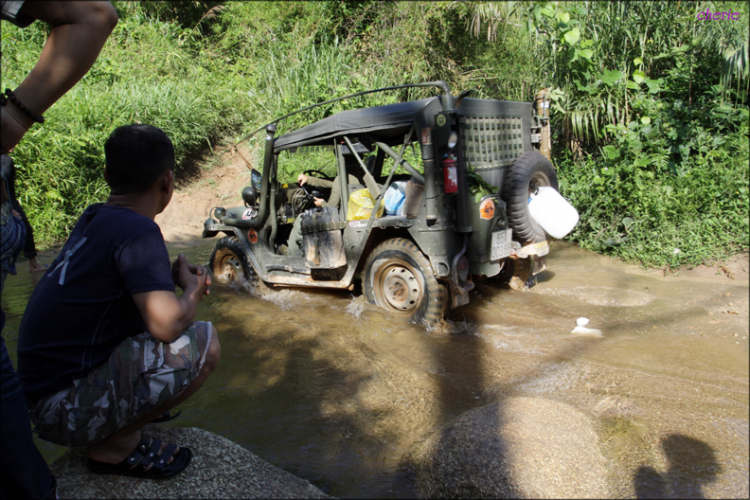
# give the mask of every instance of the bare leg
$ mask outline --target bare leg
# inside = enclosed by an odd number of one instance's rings
[[[42,271],[46,268],[43,264],[39,264],[36,258],[37,257],[31,257],[29,260],[29,271],[33,273],[36,272]]]
[[[220,355],[220,345],[216,329],[212,325],[212,337],[208,348],[206,360],[199,374],[180,395],[157,407],[134,422],[116,432],[101,442],[89,447],[87,451],[88,458],[99,462],[117,464],[126,458],[137,446],[141,438],[140,429],[144,426],[189,398],[202,386],[218,363]],[[179,447],[175,452],[179,451]]]
[[[37,115],[41,115],[45,111],[86,74],[97,58],[106,40],[118,22],[118,18],[114,8],[108,1],[90,2],[35,2],[27,1],[21,10],[42,21],[52,24],[53,28],[44,46],[38,62],[29,74],[14,92],[17,98]],[[10,102],[2,108],[2,151],[11,151],[34,122]]]

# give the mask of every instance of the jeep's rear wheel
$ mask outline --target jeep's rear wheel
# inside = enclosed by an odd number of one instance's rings
[[[414,321],[421,321],[430,324],[441,320],[447,307],[447,292],[445,287],[438,282],[433,273],[430,263],[413,242],[403,238],[394,238],[380,244],[370,254],[365,264],[363,284],[366,297],[369,302],[390,311],[407,316]]]
[[[240,285],[247,283],[260,292],[265,288],[265,284],[260,280],[252,267],[244,250],[238,240],[234,237],[224,237],[216,243],[209,260],[209,267],[215,276],[218,282],[222,284],[230,284],[235,283]]]
[[[515,160],[507,172],[504,180],[502,198],[508,205],[508,218],[515,237],[524,244],[541,242],[548,239],[544,229],[531,218],[528,203],[530,195],[536,192],[540,186],[548,186],[558,190],[558,183],[557,176],[552,165],[548,159],[536,151],[526,152]]]

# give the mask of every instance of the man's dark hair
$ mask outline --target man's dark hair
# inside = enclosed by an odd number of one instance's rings
[[[148,190],[167,169],[174,170],[175,157],[173,144],[164,131],[154,126],[142,124],[134,124],[120,127],[114,130],[104,145],[105,153],[107,178],[112,194],[139,194]]]

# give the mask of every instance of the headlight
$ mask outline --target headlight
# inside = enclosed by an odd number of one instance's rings
[[[256,189],[252,186],[248,186],[243,189],[242,194],[242,198],[244,202],[246,207],[251,207],[255,204],[256,196]]]

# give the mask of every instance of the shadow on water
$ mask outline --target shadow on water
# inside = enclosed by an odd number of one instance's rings
[[[670,469],[662,476],[650,467],[640,467],[634,476],[635,488],[638,498],[703,498],[700,486],[713,482],[723,469],[716,461],[712,447],[702,441],[678,434],[672,434],[661,440],[663,450],[670,463]],[[519,492],[504,466],[504,457],[493,457],[494,471],[482,470],[481,458],[475,463],[467,464],[474,474],[458,469],[450,461],[450,456],[461,445],[448,427],[444,427],[434,447],[434,456],[424,462],[441,465],[430,471],[433,477],[442,474],[441,483],[448,488],[444,490],[431,485],[429,491],[421,491],[416,472],[417,465],[410,457],[400,465],[401,477],[394,481],[394,491],[399,493],[398,497],[445,497],[478,498],[487,496],[473,475],[485,475],[494,482],[503,484],[503,492],[513,499]],[[434,355],[445,376],[440,378],[438,395],[444,423],[460,414],[461,407],[465,411],[485,403],[471,400],[477,394],[486,395],[483,365],[487,360],[482,354],[483,344],[475,335],[458,335],[451,341],[435,346]],[[513,378],[527,383],[545,376],[543,365],[552,362],[566,363],[582,354],[597,341],[589,338],[580,338],[569,343],[566,347],[544,361],[536,363],[524,374]],[[510,384],[495,384],[492,391],[494,405],[486,407],[492,410],[493,424],[488,428],[499,428],[504,419],[503,400],[514,391]],[[667,327],[671,324],[682,323],[698,316],[699,310],[675,312],[662,307],[659,313],[650,316],[647,322]],[[631,333],[634,322],[626,317],[607,322],[607,337]],[[481,325],[483,319],[477,309],[466,308],[462,313],[464,328]],[[513,293],[508,286],[489,280],[488,286],[502,289],[500,293]],[[547,270],[538,276],[538,283],[550,281],[556,274]],[[628,291],[628,277],[623,277],[622,282],[614,286]],[[494,451],[503,454],[505,446],[495,446]],[[535,300],[532,295],[527,295],[530,303]],[[548,317],[551,311],[545,311],[544,317]],[[486,439],[497,439],[494,434]]]
[[[201,407],[219,407],[231,413],[231,418],[214,419],[207,427],[212,431],[245,445],[248,449],[270,462],[309,481],[326,492],[330,492],[333,485],[330,477],[310,464],[335,462],[336,466],[363,470],[367,465],[351,438],[360,424],[355,418],[339,414],[332,417],[324,415],[319,406],[331,395],[326,394],[325,387],[335,387],[336,397],[345,400],[353,397],[365,376],[340,370],[326,359],[315,355],[321,345],[316,339],[294,340],[293,346],[283,347],[283,354],[273,348],[267,348],[271,344],[284,345],[295,336],[292,330],[278,330],[273,336],[264,336],[263,345],[253,345],[249,342],[242,346],[242,355],[231,360],[223,359],[225,372],[221,377],[231,382],[220,391],[211,391],[212,395],[202,394],[203,401],[195,401]],[[234,332],[226,327],[220,333],[228,341],[235,334],[242,335],[241,331]],[[372,442],[363,446],[372,448]],[[205,401],[206,396],[215,401]],[[232,345],[236,342],[222,342]]]
[[[488,342],[476,332],[488,321],[513,327],[543,324],[561,318],[574,324],[575,312],[541,294],[520,294],[494,282],[480,285],[477,292],[492,299],[483,310],[481,296],[472,295],[472,304],[449,314],[458,333],[426,332],[341,291],[309,290],[278,290],[270,300],[260,300],[218,285],[199,308],[199,318],[214,321],[222,343],[222,362],[200,392],[182,405],[183,417],[167,426],[199,427],[231,439],[271,463],[304,478],[330,494],[355,497],[423,497],[410,457],[415,445],[437,432],[432,463],[439,464],[456,439],[444,426],[467,411],[492,404],[495,429],[503,423],[503,400],[518,390],[518,383],[528,384],[549,374],[547,366],[571,362],[600,341],[592,338],[569,338],[544,355],[527,356],[514,370],[501,371],[490,365],[498,360],[487,356]],[[711,482],[721,470],[708,444],[674,433],[661,441],[671,466],[665,475],[643,466],[632,477],[639,498],[701,495],[701,485]],[[215,240],[185,239],[169,243],[170,256],[184,251],[191,262],[205,263]],[[3,299],[11,330],[19,324],[22,311],[35,283],[26,277],[23,285]],[[611,313],[606,330],[607,338],[631,332],[636,323],[625,314],[608,307],[598,309],[601,317]],[[686,321],[699,312],[671,311],[662,307],[639,321],[663,325]],[[455,475],[445,496],[479,497],[482,493],[467,478]],[[512,487],[506,470],[495,470],[492,476]],[[545,271],[538,282],[547,283],[556,273]],[[625,281],[610,286],[626,291],[630,285]],[[508,301],[502,307],[491,302]],[[492,463],[503,464],[502,457]]]
[[[704,442],[681,434],[671,434],[661,440],[662,448],[669,463],[667,473],[661,474],[651,467],[647,466],[640,466],[633,477],[637,499],[657,498],[705,498],[701,486],[715,481],[717,476],[722,471],[722,467],[717,463],[713,448]]]
[[[555,277],[556,273],[548,269],[547,269],[534,276],[534,279],[536,283],[542,283],[550,281]]]
[[[504,468],[505,461],[502,455],[505,450],[495,434],[484,436],[485,441],[492,444],[493,457],[476,456],[471,448],[464,448],[462,437],[447,426],[453,420],[468,411],[486,405],[490,401],[497,404],[487,408],[491,411],[483,413],[483,425],[490,429],[498,429],[503,419],[502,397],[488,397],[485,385],[482,339],[468,332],[452,333],[449,338],[435,344],[432,351],[439,373],[436,396],[440,412],[440,421],[444,426],[432,448],[431,456],[416,456],[411,454],[401,461],[398,472],[393,482],[391,493],[398,498],[484,498],[489,496],[482,483],[482,477],[490,477],[497,486],[493,493],[502,490],[509,492],[509,497],[514,497],[514,488]],[[493,471],[481,470],[487,462],[492,462]],[[474,327],[464,323],[463,329]],[[437,483],[431,478],[440,478]]]

